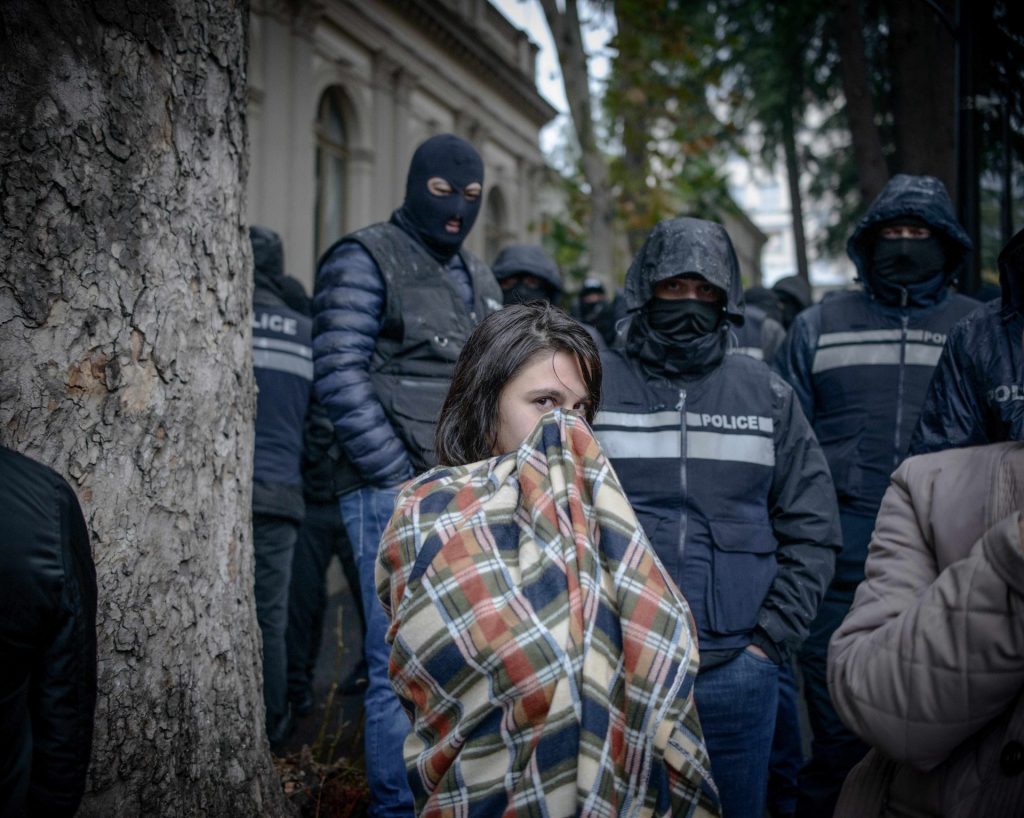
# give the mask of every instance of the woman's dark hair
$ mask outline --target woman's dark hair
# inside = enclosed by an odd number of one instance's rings
[[[499,399],[503,387],[539,353],[563,351],[576,356],[587,391],[587,406],[583,413],[589,422],[593,420],[600,400],[602,370],[597,347],[584,327],[560,309],[540,301],[506,307],[483,320],[470,335],[456,363],[452,382],[435,429],[434,446],[439,465],[462,465],[491,457],[497,436],[499,419]]]

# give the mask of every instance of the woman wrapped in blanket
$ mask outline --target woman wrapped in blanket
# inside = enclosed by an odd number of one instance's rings
[[[435,434],[439,466],[405,485],[381,542],[377,571],[377,592],[390,618],[390,680],[414,724],[403,751],[419,816],[717,816],[719,803],[692,694],[698,663],[695,627],[687,603],[661,567],[589,425],[600,399],[601,366],[597,351],[585,329],[558,309],[538,302],[508,307],[482,321],[463,348]]]

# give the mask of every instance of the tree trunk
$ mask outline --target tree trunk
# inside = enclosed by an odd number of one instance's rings
[[[887,182],[889,175],[877,122],[875,106],[870,84],[864,39],[860,0],[839,0],[836,4],[836,34],[840,59],[840,71],[847,116],[858,173],[860,194],[865,207],[872,202]]]
[[[565,12],[559,12],[555,0],[541,0],[541,4],[556,47],[572,121],[580,147],[583,173],[590,188],[590,209],[588,223],[588,245],[591,273],[612,284],[613,262],[613,201],[606,158],[597,143],[593,115],[593,105],[590,93],[587,57],[583,43],[576,0],[565,0]]]
[[[889,37],[892,72],[892,99],[896,149],[895,171],[905,173],[934,175],[943,181],[955,199],[956,169],[956,62],[954,37],[942,23],[936,12],[925,4],[897,0],[889,3],[891,26]],[[951,3],[938,0],[938,5],[952,17]]]
[[[247,168],[245,55],[247,4],[182,0],[142,3],[6,0],[0,8],[0,183],[3,193],[0,263],[0,442],[46,462],[68,477],[80,497],[90,529],[99,583],[99,692],[92,766],[81,816],[279,815],[288,813],[264,736],[259,633],[254,612],[250,498],[254,397],[250,347],[251,257],[246,234],[244,184]]]
[[[802,194],[800,188],[800,171],[797,150],[792,102],[786,105],[782,115],[783,144],[787,173],[788,188],[791,206],[791,214],[797,263],[797,274],[806,281],[810,282],[802,206]]]

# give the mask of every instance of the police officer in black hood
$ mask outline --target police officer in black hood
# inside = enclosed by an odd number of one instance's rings
[[[839,541],[838,517],[825,459],[789,386],[758,361],[744,355],[727,355],[730,329],[745,319],[738,264],[730,239],[721,225],[689,217],[663,222],[653,230],[628,271],[625,296],[631,319],[624,348],[603,353],[602,405],[593,425],[657,554],[689,602],[700,635],[701,665],[694,693],[725,816],[760,816],[764,811],[769,755],[774,730],[780,665],[802,640],[830,578]]]
[[[356,555],[363,600],[376,601],[375,565],[379,538],[391,515],[400,483],[434,465],[433,432],[459,352],[478,321],[502,307],[501,291],[490,269],[462,246],[477,217],[482,201],[484,169],[480,155],[470,143],[452,134],[441,134],[424,141],[414,152],[407,175],[405,200],[386,223],[371,225],[342,238],[326,252],[319,264],[314,301],[315,394],[331,420],[340,453],[335,480],[341,515]],[[390,648],[385,639],[389,624],[381,606],[367,602],[364,653],[370,675],[364,702],[366,764],[375,816],[410,816],[414,809],[401,748],[411,726],[387,678]]]
[[[563,290],[561,277],[556,263],[540,247],[533,245],[510,245],[503,248],[494,261],[493,269],[503,293],[504,305],[523,303],[539,300],[547,301],[557,305]]]
[[[308,316],[290,307],[285,299],[289,289],[283,273],[283,249],[279,234],[265,227],[251,226],[250,231],[254,263],[253,317],[253,367],[257,388],[252,497],[256,611],[263,642],[263,684],[268,740],[273,751],[279,751],[292,730],[293,718],[286,694],[288,595],[295,542],[305,513],[301,467],[304,423],[309,405],[313,375],[310,320]]]
[[[950,328],[978,304],[951,291],[950,286],[972,246],[955,215],[943,183],[931,176],[897,175],[886,185],[853,232],[846,248],[858,271],[862,290],[836,293],[799,314],[774,362],[779,372],[793,386],[827,456],[838,499],[843,531],[843,550],[837,562],[836,575],[800,655],[813,738],[811,760],[801,773],[798,815],[831,815],[846,775],[867,749],[840,721],[829,698],[825,673],[828,641],[850,607],[857,584],[864,578],[864,564],[876,516],[892,472],[904,457],[935,366]]]

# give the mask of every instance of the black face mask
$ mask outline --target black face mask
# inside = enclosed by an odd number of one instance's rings
[[[606,301],[597,301],[581,304],[581,320],[585,323],[596,325],[611,305]]]
[[[538,300],[551,302],[550,292],[548,288],[540,287],[531,287],[522,282],[518,282],[508,289],[503,289],[503,301],[506,306],[514,304],[523,304]]]
[[[946,259],[944,250],[939,238],[933,236],[923,239],[887,239],[881,238],[876,242],[872,259],[872,269],[875,276],[898,286],[904,286],[918,284],[943,275]]]
[[[483,163],[478,153],[468,142],[451,134],[443,134],[429,139],[418,147],[409,166],[404,204],[393,214],[392,221],[422,242],[435,258],[444,263],[456,253],[475,222],[481,205],[482,197],[470,202],[464,195],[465,186],[475,182],[482,185],[484,176]],[[451,186],[454,192],[446,196],[436,196],[429,191],[426,181],[433,177],[444,178]],[[462,219],[458,233],[449,233],[444,225],[453,218]]]
[[[680,342],[684,342],[712,332],[720,325],[723,314],[721,304],[693,299],[671,299],[653,298],[646,307],[647,318],[650,328],[663,336]]]

